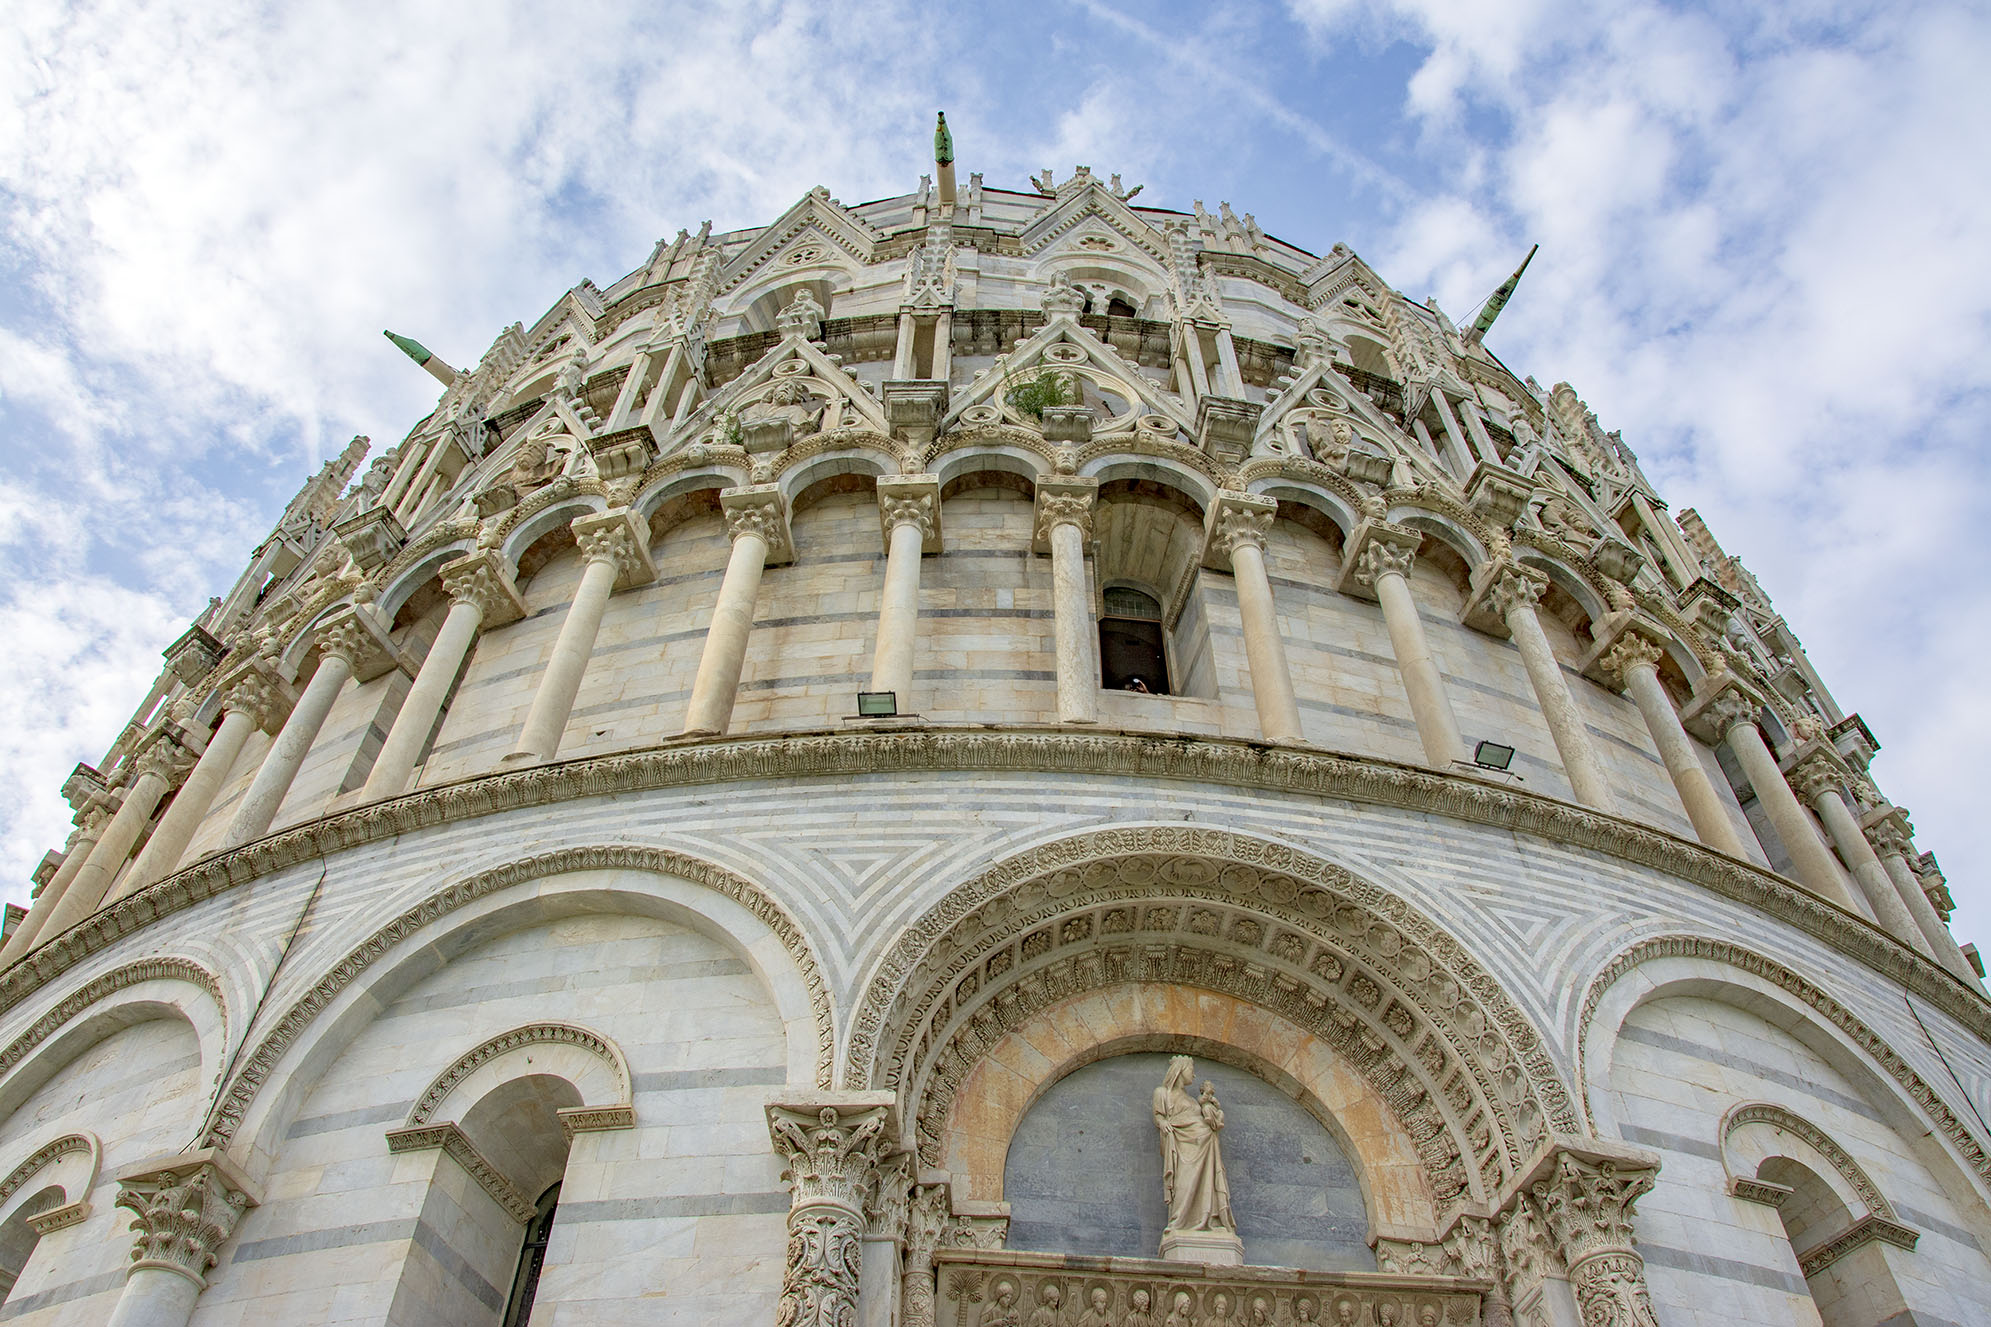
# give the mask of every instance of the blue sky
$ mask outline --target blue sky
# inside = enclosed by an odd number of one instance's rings
[[[1463,316],[1535,241],[1544,248],[1489,344],[1520,372],[1571,383],[1634,448],[1675,508],[1693,506],[1762,579],[1837,693],[1882,739],[1876,775],[1942,860],[1961,904],[1958,934],[1991,947],[1991,851],[1978,827],[1991,708],[1981,680],[1988,637],[1986,404],[1991,395],[1990,104],[1973,90],[1991,59],[1991,15],[1982,6],[1772,3],[1753,6],[1337,0],[1219,6],[1093,0],[1025,6],[761,3],[694,5],[284,3],[59,4],[13,0],[0,23],[0,539],[12,571],[0,596],[0,896],[21,898],[32,863],[65,836],[62,775],[103,752],[158,671],[160,650],[232,577],[306,473],[358,432],[388,447],[434,402],[435,385],[378,336],[389,325],[461,364],[585,276],[606,286],[679,228],[766,223],[816,183],[850,202],[908,191],[927,168],[932,110],[947,108],[963,169],[1012,188],[1043,167],[1119,172],[1153,205],[1230,202],[1274,234],[1318,252],[1344,240],[1402,289]]]

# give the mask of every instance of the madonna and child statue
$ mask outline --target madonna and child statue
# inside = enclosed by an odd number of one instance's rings
[[[1199,1095],[1191,1095],[1195,1064],[1190,1056],[1173,1056],[1163,1081],[1153,1094],[1153,1111],[1161,1150],[1163,1193],[1168,1215],[1159,1253],[1165,1259],[1223,1265],[1242,1265],[1244,1256],[1232,1211],[1220,1143],[1225,1118],[1210,1081],[1204,1082]]]

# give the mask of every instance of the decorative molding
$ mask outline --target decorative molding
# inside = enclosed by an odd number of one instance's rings
[[[439,1108],[456,1087],[483,1065],[508,1053],[536,1044],[557,1044],[574,1046],[605,1062],[615,1077],[618,1101],[610,1104],[627,1108],[632,1098],[632,1085],[625,1057],[612,1040],[575,1024],[548,1022],[521,1026],[492,1037],[459,1058],[435,1078],[413,1108],[407,1121],[410,1128],[429,1124]]]
[[[821,969],[801,929],[784,910],[755,885],[730,871],[673,851],[634,846],[614,845],[560,850],[486,870],[439,891],[381,929],[337,963],[281,1017],[245,1059],[213,1113],[206,1133],[216,1147],[229,1144],[256,1096],[284,1054],[310,1024],[361,973],[422,928],[477,899],[512,885],[551,875],[583,870],[635,869],[673,876],[716,891],[747,908],[774,933],[795,962],[810,999],[817,1045],[816,1081],[819,1088],[830,1086],[834,1048],[833,1010]]]
[[[1526,835],[1656,870],[1763,912],[1819,940],[1954,1017],[1978,1037],[1991,1041],[1991,1003],[1951,974],[1866,921],[1825,902],[1780,875],[1653,827],[1530,792],[1381,759],[1209,737],[1022,727],[998,732],[908,727],[888,733],[809,733],[668,741],[646,749],[487,774],[336,813],[197,861],[45,942],[0,974],[0,1012],[11,1007],[75,964],[156,920],[236,886],[344,850],[469,819],[581,798],[750,780],[941,772],[1049,772],[1131,779],[1167,779],[1397,808]]]
[[[1815,1125],[1783,1107],[1770,1103],[1750,1103],[1732,1109],[1724,1119],[1720,1133],[1724,1167],[1727,1163],[1727,1143],[1735,1131],[1749,1124],[1763,1124],[1799,1138],[1827,1160],[1858,1195],[1869,1212],[1891,1220],[1895,1218],[1894,1210],[1875,1183],[1841,1146]]]
[[[777,1318],[782,1327],[853,1327],[856,1317],[867,1208],[872,1207],[896,1142],[893,1099],[886,1093],[825,1093],[768,1103],[767,1118],[774,1149],[784,1162],[783,1178],[791,1192],[785,1269]]]
[[[1845,1232],[1807,1251],[1798,1258],[1801,1273],[1808,1280],[1844,1258],[1875,1242],[1883,1242],[1912,1253],[1919,1240],[1919,1233],[1895,1220],[1869,1213],[1857,1221]]]
[[[71,1200],[72,1205],[86,1198],[94,1183],[101,1161],[101,1146],[95,1135],[80,1132],[62,1135],[43,1145],[0,1180],[0,1205],[10,1200],[32,1176],[51,1165],[62,1157],[81,1152],[90,1156],[89,1176],[74,1195],[65,1190],[65,1197]]]
[[[0,1050],[0,1078],[14,1070],[38,1044],[93,1004],[120,989],[152,980],[180,980],[197,986],[213,998],[226,1037],[227,1011],[219,979],[205,968],[184,958],[156,957],[132,963],[95,978],[66,997]]]
[[[938,1126],[967,1069],[1012,1025],[1059,998],[1119,982],[1163,981],[1233,993],[1281,1014],[1334,1045],[1387,1099],[1417,1143],[1441,1205],[1496,1191],[1551,1131],[1575,1133],[1578,1119],[1566,1086],[1531,1021],[1455,938],[1397,896],[1298,849],[1204,826],[1110,827],[1050,842],[1006,860],[955,889],[905,930],[875,968],[852,1020],[845,1062],[845,1087],[894,1088],[907,1097],[927,1165],[938,1165]]]
[[[1766,981],[1805,1003],[1839,1030],[1895,1080],[1964,1159],[1981,1181],[1991,1186],[1991,1155],[1912,1066],[1860,1017],[1812,981],[1779,962],[1727,941],[1688,934],[1650,938],[1620,953],[1603,967],[1588,987],[1576,1025],[1577,1079],[1587,1084],[1588,1031],[1605,992],[1622,977],[1644,963],[1663,958],[1685,958],[1707,960],[1735,968]],[[1586,1092],[1583,1099],[1586,1124],[1594,1129],[1595,1117]],[[1984,1036],[1979,1020],[1969,1020],[1973,1030]]]
[[[389,1131],[386,1136],[389,1152],[396,1154],[439,1149],[457,1162],[476,1184],[517,1222],[523,1225],[534,1218],[536,1208],[474,1145],[455,1122],[404,1128]]]
[[[563,1131],[570,1141],[578,1134],[586,1132],[605,1132],[635,1127],[636,1120],[633,1106],[625,1104],[600,1107],[575,1107],[561,1108],[556,1112]]]

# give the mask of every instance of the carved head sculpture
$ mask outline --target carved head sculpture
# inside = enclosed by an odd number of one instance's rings
[[[1194,1062],[1191,1056],[1179,1055],[1171,1058],[1162,1086],[1165,1090],[1185,1089],[1194,1077]]]
[[[1095,1286],[1090,1290],[1089,1299],[1093,1312],[1102,1316],[1106,1313],[1110,1297],[1108,1291],[1103,1287]]]
[[[1308,1298],[1303,1297],[1295,1299],[1294,1310],[1297,1322],[1304,1324],[1308,1324],[1317,1322],[1315,1302]]]
[[[1135,1289],[1131,1296],[1131,1308],[1138,1313],[1145,1313],[1149,1311],[1152,1301],[1150,1293],[1145,1289]]]
[[[1335,1309],[1337,1327],[1351,1327],[1355,1322],[1355,1304],[1353,1300],[1343,1297],[1336,1302]]]
[[[1062,1293],[1056,1282],[1046,1282],[1040,1291],[1040,1302],[1054,1310],[1061,1305]]]
[[[1266,1327],[1273,1322],[1271,1306],[1265,1297],[1260,1296],[1253,1299],[1251,1307],[1251,1316],[1250,1321],[1253,1327]]]
[[[1212,1315],[1220,1321],[1228,1321],[1230,1312],[1231,1304],[1230,1296],[1225,1292],[1220,1290],[1213,1295],[1211,1303]]]
[[[1426,1304],[1419,1309],[1419,1315],[1418,1319],[1420,1327],[1437,1327],[1440,1322],[1440,1315],[1436,1305]]]
[[[1003,1279],[998,1282],[995,1288],[995,1301],[998,1306],[1006,1309],[1013,1306],[1017,1296],[1017,1290],[1015,1284],[1007,1279]]]
[[[1378,1307],[1377,1314],[1380,1327],[1395,1327],[1399,1311],[1394,1303],[1386,1301]]]
[[[1187,1291],[1177,1290],[1174,1295],[1172,1302],[1172,1313],[1186,1319],[1193,1306],[1193,1301],[1191,1296]]]

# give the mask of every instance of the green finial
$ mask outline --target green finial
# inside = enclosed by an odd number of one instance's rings
[[[934,152],[936,165],[948,165],[954,161],[954,152],[951,134],[946,124],[944,112],[940,111],[934,137]]]
[[[1522,275],[1540,246],[1534,245],[1520,267],[1490,296],[1467,334],[1467,339],[1476,343],[1482,339],[1514,292]]]
[[[386,337],[419,365],[426,366],[433,357],[431,352],[418,342],[385,330],[382,332]]]

